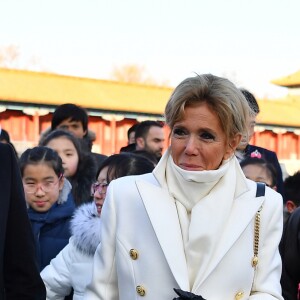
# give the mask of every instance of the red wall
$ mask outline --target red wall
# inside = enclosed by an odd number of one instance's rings
[[[40,137],[40,133],[50,128],[52,114],[48,114],[44,116],[33,116],[25,115],[22,111],[12,110],[8,110],[0,114],[0,123],[1,127],[9,132],[12,142],[18,145],[22,144],[30,146],[37,145]],[[100,117],[89,116],[89,129],[93,131],[96,135],[96,139],[94,142],[94,151],[108,155],[115,153],[119,153],[120,148],[127,145],[127,130],[137,121],[133,119],[124,119],[120,121],[109,120],[108,122]],[[279,129],[277,133],[269,130],[255,133],[251,141],[252,144],[267,148],[277,153],[279,159],[300,159],[300,140],[299,135]],[[164,127],[166,140],[165,145],[165,149],[169,146],[169,128],[166,126]]]

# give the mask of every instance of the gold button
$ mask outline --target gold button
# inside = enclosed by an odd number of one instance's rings
[[[136,287],[136,292],[141,296],[145,296],[146,292],[145,288],[144,287],[139,285],[139,286]]]
[[[238,292],[235,296],[235,300],[239,300],[243,298],[244,294],[244,292]]]
[[[136,249],[132,249],[129,251],[130,257],[134,260],[136,260],[138,258],[138,254],[139,255],[137,250]]]

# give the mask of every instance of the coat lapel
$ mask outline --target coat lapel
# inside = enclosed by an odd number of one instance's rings
[[[173,275],[181,289],[189,290],[188,274],[187,269],[183,243],[182,240],[182,236],[176,206],[173,198],[169,195],[168,191],[160,187],[150,183],[142,181],[137,181],[137,186],[146,209],[148,215],[151,222],[157,238]]]
[[[193,290],[196,291],[199,287],[204,281],[212,272],[220,262],[224,256],[232,246],[235,242],[241,235],[245,229],[253,219],[255,214],[259,209],[263,203],[265,197],[259,197],[255,198],[252,189],[252,193],[248,191],[234,200],[233,206],[227,223],[221,238],[218,246],[211,260],[203,274],[198,273],[195,282]]]

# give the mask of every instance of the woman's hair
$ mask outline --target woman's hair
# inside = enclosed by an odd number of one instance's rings
[[[222,128],[225,133],[227,140],[235,135],[239,133],[248,136],[247,126],[249,117],[250,108],[245,98],[239,89],[231,82],[227,79],[208,74],[199,75],[185,79],[175,88],[165,108],[165,114],[166,122],[172,130],[175,123],[182,120],[185,107],[192,106],[202,103],[207,103],[212,110],[218,115]]]
[[[38,147],[31,148],[24,151],[20,158],[19,163],[21,174],[23,177],[25,167],[28,165],[36,165],[44,163],[46,164],[54,170],[55,174],[59,177],[64,173],[64,170],[62,165],[62,161],[60,157],[57,153],[57,152],[50,148],[42,146],[38,146]]]
[[[118,178],[130,175],[139,175],[152,172],[154,168],[154,164],[148,159],[139,155],[133,153],[127,152],[123,152],[125,153],[115,154],[110,156],[104,160],[98,170],[96,178],[98,178],[99,174],[103,168],[108,167],[107,178],[108,184],[112,180]]]
[[[267,174],[271,180],[272,184],[271,183],[271,187],[273,187],[277,185],[277,173],[275,168],[274,165],[261,158],[252,157],[248,157],[243,160],[240,163],[241,168],[244,168],[245,166],[252,165],[260,166],[266,170]]]

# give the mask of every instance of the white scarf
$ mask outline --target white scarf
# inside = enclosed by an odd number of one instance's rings
[[[169,189],[170,194],[178,201],[183,205],[189,214],[191,213],[192,209],[202,198],[206,196],[220,179],[224,175],[228,168],[228,160],[223,162],[220,168],[216,170],[204,171],[187,171],[179,167],[174,163],[173,158],[169,156],[166,167],[166,178]]]
[[[234,157],[224,162],[218,170],[206,171],[186,171],[175,165],[169,151],[169,149],[163,156],[153,173],[164,188],[168,188],[170,193],[173,197],[177,208],[178,216],[182,232],[182,236],[184,245],[190,285],[192,292],[195,280],[200,278],[214,254],[230,213],[234,198],[236,197],[237,173],[241,172],[237,159]]]

